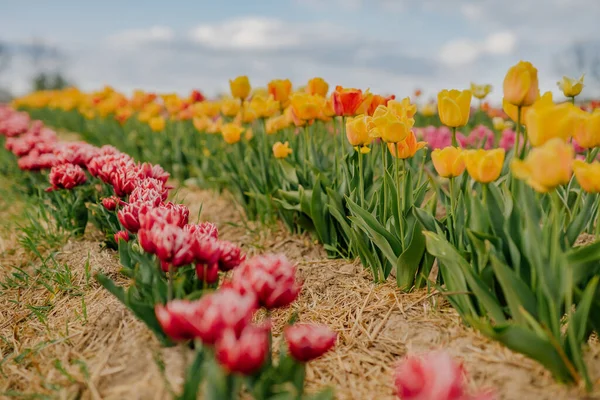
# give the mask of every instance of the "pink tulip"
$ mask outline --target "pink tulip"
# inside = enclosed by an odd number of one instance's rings
[[[167,336],[173,340],[177,341],[193,339],[196,335],[196,330],[190,322],[197,311],[199,305],[198,301],[192,302],[185,300],[172,300],[164,306],[159,304],[155,306],[155,314],[163,330]]]
[[[285,328],[284,334],[288,347],[290,353],[293,358],[301,362],[308,362],[321,356],[331,349],[335,344],[338,335],[325,325],[307,324],[295,324]]]
[[[461,363],[456,363],[446,352],[433,352],[420,357],[408,356],[399,364],[394,373],[395,381],[398,397],[403,400],[467,400],[465,374]]]
[[[226,241],[219,241],[219,247],[220,251],[218,263],[218,266],[220,270],[225,272],[233,269],[238,267],[245,259],[245,255],[242,253],[241,248],[233,243]]]
[[[170,174],[163,169],[160,165],[155,165],[148,163],[144,163],[139,166],[140,175],[146,178],[152,178],[156,179],[160,181],[165,185],[168,180]]]
[[[136,187],[130,194],[128,199],[130,203],[146,203],[150,204],[154,207],[158,207],[162,202],[162,195],[157,191],[152,189],[148,189],[140,187]]]
[[[187,223],[187,219],[189,212],[182,212],[182,208],[173,208],[175,207],[168,208],[164,206],[159,206],[148,210],[139,216],[140,225],[140,229],[149,230],[156,224],[170,225],[182,227]],[[155,191],[147,189],[147,193],[156,193]]]
[[[184,229],[198,236],[209,236],[215,238],[213,239],[218,239],[218,230],[216,225],[212,223],[208,222],[202,222],[198,224],[189,224],[183,227]]]
[[[85,173],[80,166],[72,164],[60,164],[52,167],[49,176],[49,180],[52,187],[46,190],[68,189],[69,190],[86,182],[87,178]]]
[[[149,230],[141,230],[140,244],[144,250],[155,254],[160,261],[171,264],[175,267],[191,264],[194,258],[193,245],[193,241],[190,234],[177,226],[162,224],[158,224]]]
[[[110,173],[109,182],[113,187],[115,194],[119,197],[129,196],[133,191],[138,185],[139,178],[136,170],[132,168],[122,167],[117,169]]]
[[[55,153],[60,164],[65,164],[69,163],[78,165],[84,168],[90,160],[96,156],[99,149],[94,146],[84,142],[72,142],[70,143],[64,143],[56,148]]]
[[[195,266],[196,274],[199,281],[203,281],[209,284],[212,284],[218,281],[218,275],[219,269],[217,264],[208,264],[200,263]]]
[[[139,217],[140,213],[144,214],[146,212],[152,207],[146,203],[141,203],[131,203],[126,205],[119,210],[117,215],[120,222],[124,228],[133,233],[137,233],[140,228],[140,224]]]
[[[257,307],[256,300],[253,296],[243,295],[232,289],[221,289],[216,292],[204,296],[198,301],[198,306],[193,318],[189,321],[195,329],[198,337],[207,345],[213,345],[221,338],[226,330],[231,330],[238,338],[242,332],[251,322]]]
[[[301,289],[301,285],[296,282],[296,269],[294,265],[290,263],[284,255],[275,255],[270,254],[256,256],[242,263],[237,269],[236,273],[233,278],[233,286],[242,293],[247,293],[254,294],[257,298],[261,306],[270,309],[287,306],[296,299]]]

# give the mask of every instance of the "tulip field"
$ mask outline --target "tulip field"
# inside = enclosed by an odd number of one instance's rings
[[[435,101],[424,100],[420,92],[398,96],[330,85],[319,77],[298,88],[286,79],[274,79],[264,88],[254,88],[246,75],[230,80],[230,95],[209,100],[197,89],[187,96],[136,91],[130,96],[108,86],[95,92],[72,89],[35,92],[0,106],[0,233],[0,394],[6,398],[163,399],[379,399],[426,400],[569,399],[600,397],[600,160],[600,102],[580,100],[585,80],[565,77],[557,83],[564,97],[558,98],[538,84],[537,68],[523,60],[508,70],[502,86],[472,84],[466,89],[440,90]],[[491,90],[502,91],[502,105],[486,101]]]

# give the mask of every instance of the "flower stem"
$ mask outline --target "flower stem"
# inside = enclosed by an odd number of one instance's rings
[[[359,177],[359,184],[360,204],[363,209],[364,207],[364,186],[363,165],[363,155],[360,149],[356,151],[358,152]]]
[[[517,121],[515,129],[515,145],[513,154],[513,158],[518,157],[520,151],[519,146],[520,142],[521,120],[521,106],[517,106]]]
[[[402,212],[401,200],[402,192],[400,183],[399,168],[399,159],[394,155],[394,162],[395,176],[396,186],[397,212],[396,219],[401,238],[402,245],[404,241],[403,228],[403,223],[401,218]]]
[[[386,226],[387,220],[387,190],[386,181],[387,159],[387,155],[386,153],[387,147],[385,142],[381,141],[382,165],[382,174],[383,202],[384,206],[382,211],[383,213],[383,225]]]
[[[449,181],[449,188],[450,204],[450,208],[448,214],[450,220],[449,223],[449,228],[450,236],[452,243],[456,245],[456,243],[454,243],[454,238],[455,226],[454,221],[455,219],[454,214],[455,209],[454,186],[454,182],[455,178],[450,176]]]
[[[167,300],[170,301],[173,299],[174,290],[173,279],[173,265],[169,263],[168,272],[168,285]]]
[[[571,99],[572,104],[575,105],[575,96],[572,96]]]
[[[452,127],[452,146],[454,147],[458,147],[458,143],[456,137],[456,132],[457,128],[456,127]]]

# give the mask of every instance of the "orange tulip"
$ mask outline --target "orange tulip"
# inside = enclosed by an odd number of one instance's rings
[[[331,99],[334,111],[339,116],[352,116],[356,115],[359,108],[363,102],[363,91],[358,89],[344,88],[341,86],[337,86],[335,91],[332,93],[332,97]]]
[[[371,117],[377,108],[379,105],[387,106],[390,100],[395,100],[395,95],[387,96],[389,97],[384,97],[380,95],[374,95],[369,106],[368,113]]]
[[[273,96],[274,100],[280,102],[283,106],[288,100],[292,90],[292,82],[288,79],[282,80],[278,79],[276,80],[272,80],[268,85],[268,93]]]
[[[305,93],[299,92],[293,94],[290,99],[293,115],[300,120],[307,121],[316,119],[320,116],[322,111],[325,106],[325,101],[322,97]]]
[[[238,143],[241,139],[241,135],[244,131],[243,127],[237,124],[233,123],[229,123],[221,126],[221,132],[224,139],[226,143],[231,144]]]
[[[400,159],[405,159],[413,157],[416,153],[419,150],[426,146],[427,142],[421,141],[417,141],[416,137],[413,131],[410,131],[407,137],[402,141],[395,143],[388,143],[388,148],[392,155]]]

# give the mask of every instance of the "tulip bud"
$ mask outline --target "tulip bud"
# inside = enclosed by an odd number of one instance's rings
[[[239,76],[233,80],[229,80],[230,86],[231,94],[234,98],[245,99],[250,95],[251,88],[249,80],[247,76]]]
[[[120,240],[123,240],[124,242],[128,242],[130,239],[129,233],[126,231],[122,230],[120,231],[119,231],[114,234],[114,238],[115,242],[119,243]]]
[[[119,203],[119,199],[113,196],[110,197],[107,197],[102,199],[102,204],[105,209],[109,211],[115,211]]]

